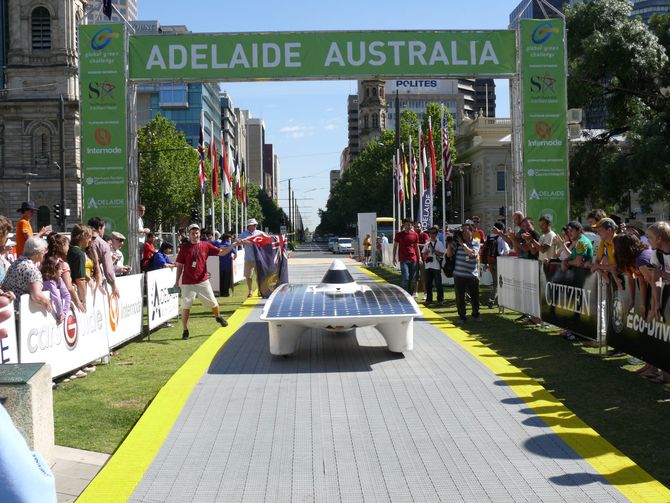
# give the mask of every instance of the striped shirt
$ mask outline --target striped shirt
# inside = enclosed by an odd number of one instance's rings
[[[457,246],[455,258],[454,277],[475,278],[479,278],[479,264],[478,260],[480,248],[480,242],[473,239],[471,244],[467,245],[476,252],[474,257],[468,256],[462,246]]]

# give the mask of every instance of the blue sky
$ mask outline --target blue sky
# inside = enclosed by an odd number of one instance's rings
[[[507,29],[509,14],[520,0],[469,0],[464,2],[451,0],[411,2],[390,0],[381,2],[341,0],[336,2],[304,0],[230,2],[223,0],[197,0],[175,2],[162,0],[138,0],[139,20],[157,20],[164,25],[186,25],[192,32],[205,33],[275,31],[357,30],[416,30]],[[250,110],[252,117],[263,117],[266,128],[266,142],[274,144],[280,163],[280,180],[292,179],[292,186],[306,226],[313,230],[319,222],[317,210],[325,207],[328,196],[330,170],[339,168],[340,153],[347,144],[347,96],[356,92],[356,81],[222,83],[220,88],[229,92],[235,106]],[[509,117],[508,85],[506,81],[497,81],[497,117]],[[280,184],[280,205],[287,206],[287,183]]]

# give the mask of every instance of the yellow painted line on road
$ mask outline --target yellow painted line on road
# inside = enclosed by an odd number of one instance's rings
[[[79,502],[103,503],[111,502],[124,502],[128,500],[144,475],[162,446],[195,386],[206,371],[219,351],[245,322],[254,306],[260,301],[259,297],[253,297],[246,300],[229,318],[227,327],[216,330],[177,371],[162,388],[120,446],[107,463],[76,501]]]
[[[653,502],[665,503],[670,502],[670,490],[655,479],[580,419],[541,385],[508,361],[470,335],[428,308],[422,306],[424,318],[467,351],[502,380],[569,446],[627,498],[634,503]],[[367,269],[358,267],[376,281],[383,281],[380,277]]]

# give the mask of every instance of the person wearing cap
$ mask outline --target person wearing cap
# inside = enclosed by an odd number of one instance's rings
[[[609,274],[621,289],[622,284],[617,274],[617,268],[614,247],[614,241],[616,237],[617,226],[613,219],[606,217],[599,220],[596,224],[596,229],[597,233],[600,238],[600,244],[596,256],[595,262],[592,267],[592,271],[598,271],[604,279],[605,283],[609,283]]]
[[[565,272],[570,267],[580,267],[590,265],[593,255],[593,250],[591,242],[587,237],[583,235],[583,226],[577,221],[572,221],[567,224],[569,237],[572,244],[573,244],[570,256],[561,262],[561,270]]]
[[[510,249],[508,244],[503,238],[505,227],[502,222],[498,221],[493,225],[484,245],[486,251],[481,253],[482,259],[485,260],[485,265],[489,270],[493,279],[492,284],[492,290],[488,301],[488,305],[491,309],[498,298],[497,283],[497,257],[508,255]]]
[[[121,248],[125,242],[126,238],[123,234],[117,231],[113,231],[111,234],[111,239],[110,244],[112,252],[112,257],[116,275],[124,275],[129,273],[131,268],[130,265],[124,265],[124,256]]]
[[[189,332],[188,325],[191,307],[198,296],[203,306],[211,308],[216,320],[222,327],[226,327],[227,323],[221,315],[218,302],[213,292],[208,278],[207,265],[207,257],[212,256],[222,256],[231,252],[238,242],[234,243],[227,247],[219,248],[208,242],[200,240],[200,225],[193,223],[188,228],[189,241],[181,245],[176,261],[176,272],[175,289],[179,284],[181,278],[183,340],[189,340]]]
[[[252,282],[254,271],[256,267],[255,244],[244,244],[244,275],[247,284],[249,297],[253,296],[253,282]],[[241,241],[247,238],[261,234],[257,229],[258,222],[253,217],[247,221],[247,229],[239,234],[239,240]]]
[[[23,254],[24,247],[27,240],[34,235],[32,227],[30,222],[36,210],[35,202],[30,201],[22,203],[21,207],[17,209],[17,213],[21,213],[21,218],[18,220],[16,228],[16,253],[18,257]],[[36,235],[37,237],[41,237],[50,231],[50,226],[44,226]]]

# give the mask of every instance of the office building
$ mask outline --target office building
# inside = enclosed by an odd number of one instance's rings
[[[102,0],[92,0],[88,2],[87,15],[87,20],[89,24],[96,22],[98,23],[115,22],[123,22],[121,15],[128,21],[133,21],[137,20],[138,11],[137,8],[137,0],[112,0],[113,9],[112,11],[111,22],[107,17],[102,14]]]
[[[259,118],[251,118],[250,116],[246,122],[247,128],[247,166],[246,164],[248,182],[264,189],[263,160],[263,147],[265,144],[265,128],[263,119]]]

